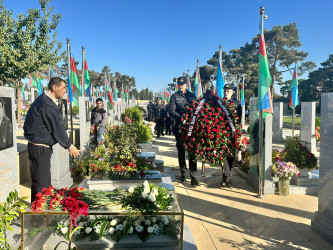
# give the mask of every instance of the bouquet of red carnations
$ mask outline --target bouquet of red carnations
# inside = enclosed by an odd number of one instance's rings
[[[234,154],[240,146],[242,133],[238,115],[236,110],[237,106],[233,103],[220,98],[214,95],[211,91],[207,91],[205,95],[201,99],[194,101],[186,106],[181,119],[180,132],[182,141],[189,154],[193,155],[196,160],[208,161],[211,163],[218,164],[223,163],[225,158]]]

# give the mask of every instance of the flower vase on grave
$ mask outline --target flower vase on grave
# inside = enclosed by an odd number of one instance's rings
[[[279,179],[278,183],[279,195],[284,196],[290,195],[289,194],[289,188],[290,180],[288,179]]]

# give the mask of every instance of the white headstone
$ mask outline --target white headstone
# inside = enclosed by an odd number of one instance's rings
[[[315,112],[316,106],[315,102],[302,102],[301,105],[301,134],[300,139],[310,151],[311,153],[315,153],[316,151],[315,130],[315,119],[316,117]]]

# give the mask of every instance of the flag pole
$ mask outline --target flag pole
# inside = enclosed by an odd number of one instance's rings
[[[83,98],[85,95],[85,91],[84,76],[84,61],[85,49],[83,45],[82,48],[82,67],[81,78],[82,94]]]
[[[72,144],[73,142],[74,144],[73,139],[73,112],[72,103],[70,100],[70,115],[71,131],[70,136]],[[67,38],[67,46],[68,62],[68,79],[70,79],[70,40],[71,39]],[[67,84],[71,84],[70,82]]]
[[[259,198],[263,198],[263,173],[262,169],[263,165],[263,142],[263,112],[261,108],[259,111],[259,191],[258,196]],[[260,14],[261,18],[260,23],[261,21],[261,27],[262,31],[260,32],[263,32],[263,28],[264,12],[264,6],[260,7]]]

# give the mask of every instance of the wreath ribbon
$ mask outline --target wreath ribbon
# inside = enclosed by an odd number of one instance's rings
[[[232,132],[232,137],[236,136],[235,135],[235,128],[233,122],[227,109],[222,103],[219,97],[214,94],[213,93],[212,91],[208,90],[206,90],[206,92],[201,100],[198,105],[194,113],[191,121],[189,125],[186,137],[186,140],[192,136],[193,128],[197,120],[197,117],[199,112],[202,108],[209,97],[212,97],[213,101],[219,105],[225,114],[231,128]]]

